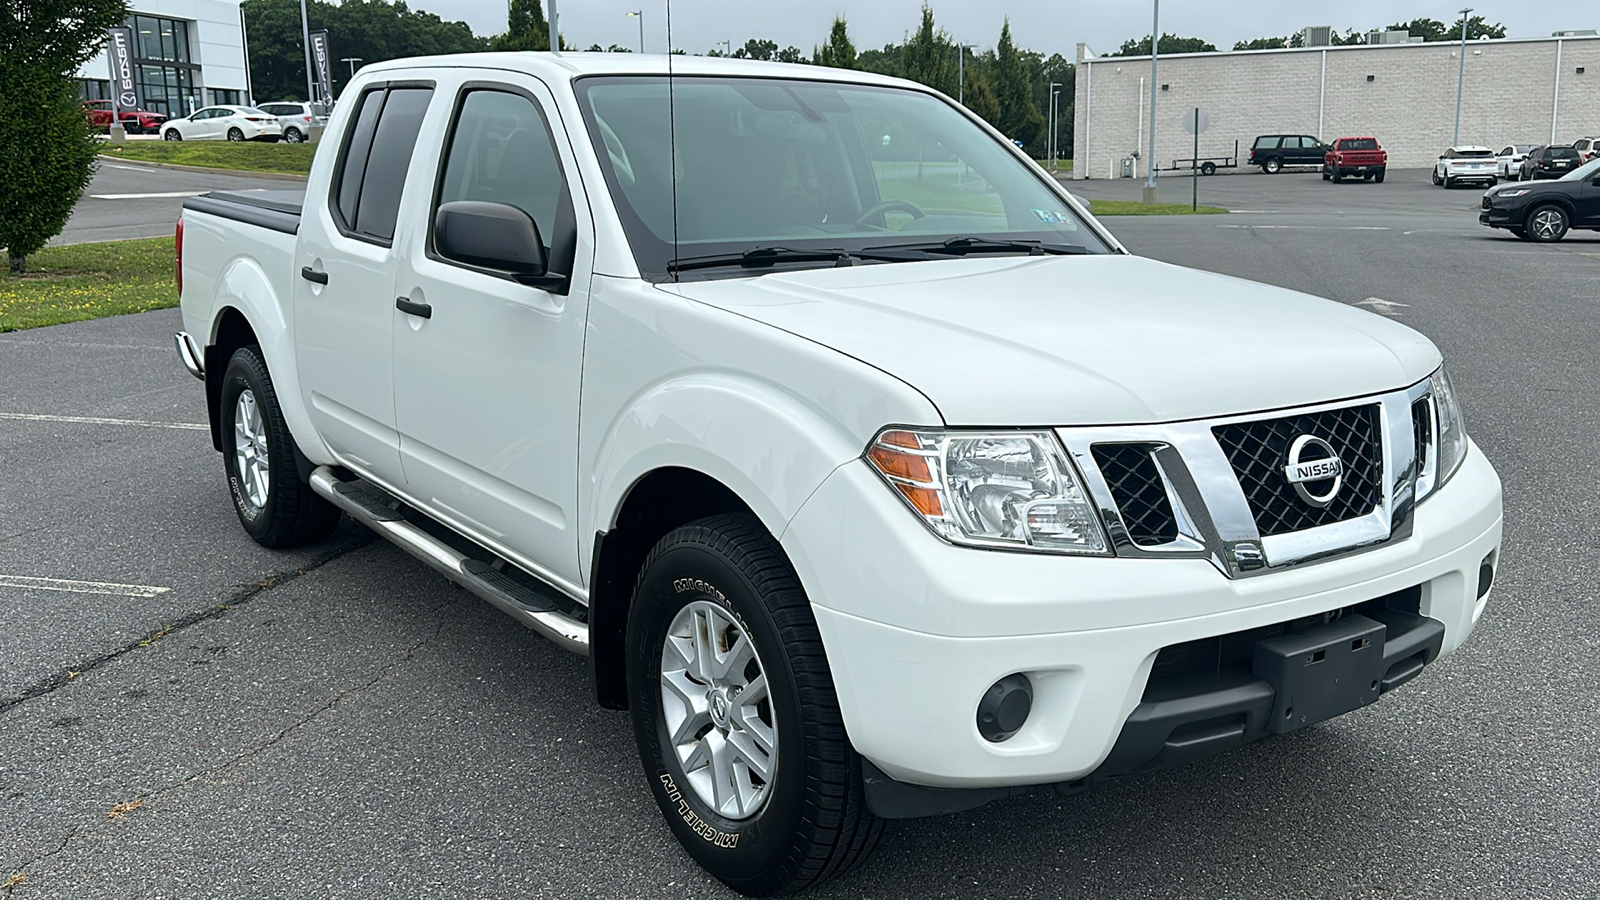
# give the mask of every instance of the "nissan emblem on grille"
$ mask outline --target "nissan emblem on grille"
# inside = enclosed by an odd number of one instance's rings
[[[1331,445],[1327,441],[1312,435],[1302,434],[1291,443],[1288,455],[1288,464],[1284,470],[1285,477],[1302,500],[1311,505],[1320,508],[1327,507],[1337,495],[1343,483],[1343,464]],[[1307,484],[1332,480],[1325,493],[1314,494]],[[1314,453],[1310,459],[1305,459],[1308,449]]]

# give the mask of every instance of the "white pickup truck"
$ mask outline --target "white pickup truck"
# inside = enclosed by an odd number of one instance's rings
[[[1317,723],[1374,701],[1459,647],[1484,611],[1502,540],[1501,488],[1494,469],[1470,440],[1436,346],[1401,324],[1327,300],[1135,257],[1003,136],[947,98],[918,85],[859,72],[700,58],[489,53],[368,65],[346,88],[303,195],[213,194],[188,200],[179,227],[183,363],[205,382],[213,436],[243,528],[267,547],[318,541],[346,513],[566,649],[589,655],[597,702],[631,712],[646,783],[687,852],[729,886],[754,895],[801,889],[861,861],[892,818],[957,811],[1039,785],[1070,793],[1103,779],[1146,772]]]

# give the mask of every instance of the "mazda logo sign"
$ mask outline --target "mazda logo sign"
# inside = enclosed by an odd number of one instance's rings
[[[1333,448],[1326,440],[1310,435],[1301,435],[1292,442],[1288,454],[1288,463],[1284,470],[1285,478],[1294,488],[1299,497],[1309,505],[1319,508],[1324,508],[1330,505],[1342,486],[1343,465]],[[1307,485],[1322,482],[1331,482],[1324,493],[1313,493]]]

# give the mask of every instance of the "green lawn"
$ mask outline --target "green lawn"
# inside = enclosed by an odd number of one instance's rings
[[[142,141],[115,145],[107,144],[100,150],[103,157],[131,160],[229,169],[256,172],[265,172],[303,175],[308,173],[317,145],[313,144],[205,142],[156,142]]]
[[[1162,215],[1220,214],[1227,213],[1226,209],[1218,207],[1201,205],[1197,210],[1192,210],[1189,204],[1160,203],[1150,204],[1134,201],[1091,200],[1091,211],[1097,216]]]
[[[45,249],[28,258],[28,273],[12,277],[0,265],[0,333],[43,326],[177,306],[178,296],[174,280],[174,257],[173,238],[160,238],[74,245]]]

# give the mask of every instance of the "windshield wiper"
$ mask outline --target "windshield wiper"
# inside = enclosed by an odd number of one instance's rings
[[[1048,255],[1081,255],[1090,253],[1085,246],[1047,243],[1035,240],[998,240],[972,236],[959,236],[937,242],[884,245],[865,248],[864,252],[881,251],[914,251],[961,256],[976,253],[1005,253],[1024,252],[1031,256]]]
[[[799,249],[775,246],[753,248],[740,253],[720,254],[673,259],[667,263],[667,272],[679,272],[697,269],[726,267],[763,268],[779,263],[832,262],[836,267],[851,266],[855,260],[854,255],[842,249]]]

